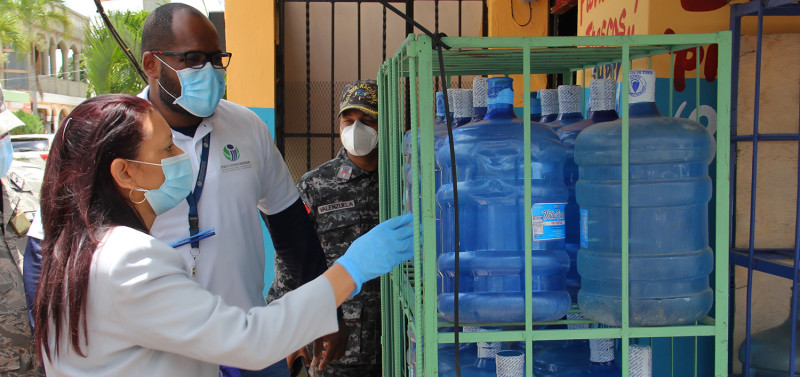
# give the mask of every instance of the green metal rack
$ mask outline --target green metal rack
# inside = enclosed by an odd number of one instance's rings
[[[727,377],[729,270],[728,252],[729,222],[730,107],[731,75],[731,32],[704,34],[582,37],[531,37],[441,38],[451,49],[443,51],[446,76],[523,74],[524,122],[530,119],[530,74],[561,73],[569,83],[573,72],[621,62],[620,80],[627,83],[632,60],[668,54],[673,65],[672,52],[716,44],[719,50],[717,89],[717,143],[715,170],[714,227],[715,262],[714,287],[715,299],[713,313],[693,325],[661,327],[631,327],[628,314],[629,284],[622,284],[623,318],[620,328],[560,329],[534,330],[534,326],[545,324],[591,323],[587,320],[532,323],[532,302],[526,298],[525,309],[527,319],[524,324],[491,324],[503,327],[503,332],[459,333],[461,343],[524,341],[526,345],[526,376],[532,376],[532,341],[615,338],[622,344],[620,364],[624,377],[628,376],[630,340],[645,338],[708,337],[713,339],[714,377]],[[406,376],[407,326],[413,327],[416,338],[416,375],[438,376],[437,343],[454,343],[454,333],[437,331],[440,326],[454,326],[440,321],[437,305],[437,272],[436,265],[433,121],[434,117],[434,81],[439,75],[438,57],[431,37],[410,35],[394,55],[380,66],[378,74],[379,101],[380,205],[381,218],[386,219],[403,213],[403,162],[402,139],[408,123],[413,141],[419,136],[420,143],[412,143],[412,178],[412,197],[422,199],[413,201],[415,254],[412,262],[404,264],[382,279],[383,376]],[[629,160],[628,93],[621,94],[622,142],[622,237],[627,239],[629,232]],[[531,212],[525,211],[525,297],[531,297]],[[530,128],[524,126],[526,207],[531,208]],[[628,281],[628,244],[622,243],[622,280]],[[694,359],[685,361],[697,363],[696,353]]]

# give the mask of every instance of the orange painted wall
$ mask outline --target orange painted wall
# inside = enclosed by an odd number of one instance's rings
[[[548,32],[549,11],[547,1],[539,0],[529,3],[518,0],[487,0],[488,14],[488,36],[546,36]],[[515,107],[522,107],[523,80],[521,75],[510,75],[514,79]],[[547,81],[546,75],[531,75],[531,90],[546,89]],[[525,26],[518,26],[526,23],[530,16],[530,22]],[[512,6],[513,8],[513,19],[512,16]]]
[[[265,108],[274,108],[275,100],[275,3],[270,0],[226,0],[225,5],[226,41],[227,50],[233,54],[230,66],[227,71],[228,99],[248,107]]]

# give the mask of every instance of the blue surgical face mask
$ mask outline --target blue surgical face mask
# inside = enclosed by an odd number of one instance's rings
[[[181,95],[177,98],[158,82],[161,89],[175,100],[172,104],[177,104],[193,115],[204,118],[212,115],[216,109],[225,91],[225,70],[214,68],[211,63],[207,63],[200,69],[190,68],[186,68],[179,71],[171,67],[156,56],[165,65],[177,73],[181,86]]]
[[[188,154],[183,154],[179,155],[163,159],[160,164],[134,160],[126,160],[128,161],[157,166],[161,166],[165,179],[162,185],[157,189],[150,190],[142,189],[135,190],[145,192],[144,196],[157,216],[175,207],[190,194],[193,184],[193,174],[190,160]]]
[[[7,135],[0,140],[0,177],[5,176],[9,169],[11,165],[13,158],[13,149],[12,144],[10,139],[10,135]]]

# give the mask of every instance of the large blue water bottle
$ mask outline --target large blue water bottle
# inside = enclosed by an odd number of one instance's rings
[[[713,253],[708,244],[708,202],[711,198],[712,184],[707,168],[714,155],[713,138],[700,123],[686,119],[661,117],[655,103],[655,72],[646,70],[630,72],[630,141],[629,232],[630,326],[655,326],[688,324],[703,318],[711,308],[713,295],[709,285],[709,275],[713,267]],[[621,135],[622,129],[621,120],[592,125],[579,134],[575,146],[575,160],[579,167],[580,177],[576,185],[576,195],[581,213],[581,246],[577,260],[582,283],[578,296],[578,304],[587,317],[606,325],[617,326],[621,325]]]
[[[750,354],[750,377],[784,377],[789,376],[791,363],[790,359],[791,353],[792,334],[791,329],[793,320],[790,312],[789,318],[781,325],[751,335]],[[794,359],[794,377],[800,376],[800,341],[796,341]],[[739,349],[739,359],[744,367],[746,349],[743,341]],[[800,332],[800,316],[797,316],[797,331]]]
[[[564,249],[564,208],[568,195],[563,180],[564,148],[550,127],[535,123],[530,124],[533,174],[531,179],[533,208],[525,208],[524,186],[523,127],[520,119],[514,119],[511,78],[491,78],[488,89],[488,113],[484,121],[463,126],[453,131],[458,177],[460,223],[459,321],[476,323],[524,321],[524,211],[531,211],[533,224],[532,256],[533,282],[533,321],[559,320],[569,309],[570,299],[563,280],[570,264]],[[437,193],[437,205],[441,209],[443,252],[437,262],[443,281],[443,292],[439,297],[439,310],[447,320],[454,321],[454,295],[453,284],[455,277],[454,201],[449,149],[443,147],[436,156],[442,168],[442,186]]]
[[[404,163],[404,174],[405,178],[404,187],[404,200],[406,211],[408,212],[412,211],[411,194],[412,164],[412,142],[411,131],[409,130],[404,135],[403,141]],[[436,109],[435,116],[433,123],[434,131],[434,145],[440,145],[442,140],[447,136],[446,122],[444,100],[443,92],[440,91],[435,93],[435,105]],[[437,172],[436,176],[437,186],[441,175]]]
[[[496,355],[502,348],[502,342],[479,342],[477,345],[477,357],[473,363],[461,358],[459,359],[460,375],[463,377],[497,377],[496,364]],[[456,366],[454,361],[451,357],[449,360],[450,364],[446,366],[447,370],[443,371],[440,369],[440,375],[444,377],[457,377]],[[485,332],[501,331],[499,327],[482,327],[478,328],[472,327],[470,331]]]
[[[474,114],[473,119],[474,123],[483,120],[486,114],[487,110],[487,77],[477,76],[473,80],[473,89],[472,87]]]
[[[559,113],[555,121],[548,123],[556,132],[563,127],[571,125],[584,119],[581,110],[581,95],[582,87],[575,85],[560,85],[557,90],[558,96],[558,105]]]
[[[621,370],[615,361],[615,352],[614,339],[589,339],[590,357],[590,362],[588,368],[578,371],[570,371],[559,375],[559,377],[621,377]]]
[[[569,191],[569,198],[566,210],[566,250],[571,260],[570,269],[567,275],[567,287],[573,302],[577,302],[577,294],[580,287],[580,276],[577,271],[577,255],[580,243],[580,222],[579,209],[575,195],[575,185],[578,180],[578,168],[574,159],[575,141],[579,133],[593,124],[619,119],[615,110],[616,82],[612,80],[595,79],[591,82],[590,97],[590,105],[588,118],[561,128],[557,132],[565,148],[567,155],[565,166],[565,184]]]
[[[580,372],[586,370],[589,365],[590,351],[588,341],[583,339],[574,339],[576,340],[556,341],[544,341],[542,350],[534,354],[532,363],[533,375],[537,377],[557,377],[563,374],[573,372]],[[567,314],[567,319],[574,320],[586,319],[582,313],[571,312]],[[588,324],[570,324],[566,326],[572,330],[588,329]]]
[[[540,122],[542,115],[541,101],[538,91],[530,91],[530,120],[533,122]]]
[[[539,97],[541,101],[541,117],[540,122],[545,124],[553,122],[557,119],[559,112],[558,93],[557,89],[540,89],[538,98]]]
[[[446,343],[439,343],[437,360],[439,375],[455,369],[455,352],[456,348],[454,344]],[[406,354],[406,360],[409,370],[409,376],[411,377],[424,375],[421,370],[417,371],[416,354],[417,340],[412,328],[410,326],[407,331],[409,342],[409,347]],[[458,348],[460,365],[474,365],[477,359],[477,345],[474,343],[461,343]],[[465,332],[468,332],[465,326]]]

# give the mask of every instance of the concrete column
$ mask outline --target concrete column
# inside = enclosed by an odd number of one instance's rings
[[[55,77],[57,73],[56,58],[56,46],[52,40],[51,43],[49,47],[49,74],[54,77]]]
[[[68,62],[68,54],[69,50],[62,47],[61,51],[62,55],[62,73],[61,78],[64,79],[69,79],[68,72],[70,70]]]
[[[74,79],[73,81],[79,82],[80,80],[80,71],[79,73],[80,65],[80,54],[77,50],[73,50],[73,67],[72,71],[74,72]]]

